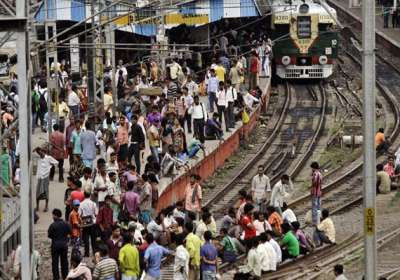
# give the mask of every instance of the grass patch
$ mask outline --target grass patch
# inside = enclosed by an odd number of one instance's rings
[[[359,157],[361,156],[361,152],[362,152],[360,148],[357,148],[353,150],[346,148],[341,149],[340,147],[331,147],[328,149],[323,151],[320,155],[319,159],[320,165],[324,165],[328,163],[329,163],[329,169],[334,169],[339,166],[341,166],[345,163],[351,162],[355,160]]]
[[[389,204],[390,207],[398,206],[398,204],[400,201],[400,190],[398,190],[395,195],[392,199],[390,203]]]

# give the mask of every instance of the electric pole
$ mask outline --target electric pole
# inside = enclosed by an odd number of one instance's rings
[[[375,219],[376,213],[375,209],[376,203],[376,155],[374,139],[375,133],[375,85],[376,81],[375,70],[375,0],[364,0],[362,6],[362,42],[363,46],[362,57],[363,62],[362,73],[363,103],[364,116],[363,120],[364,124],[364,156],[363,175],[364,197],[363,206],[364,204],[364,250],[365,256],[364,260],[365,272],[365,280],[376,280],[376,240]]]

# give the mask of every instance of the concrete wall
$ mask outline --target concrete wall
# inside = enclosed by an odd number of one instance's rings
[[[228,159],[234,152],[238,150],[241,138],[247,138],[250,133],[252,132],[256,125],[260,115],[267,106],[269,102],[270,92],[270,82],[268,81],[264,90],[264,94],[261,103],[251,115],[249,123],[241,127],[220,145],[218,148],[208,155],[196,165],[190,169],[187,173],[181,176],[168,185],[159,198],[157,208],[157,212],[164,208],[173,204],[180,200],[184,199],[184,192],[190,178],[190,174],[196,173],[201,176],[202,180],[204,180],[213,175],[217,168],[222,167],[226,159]]]

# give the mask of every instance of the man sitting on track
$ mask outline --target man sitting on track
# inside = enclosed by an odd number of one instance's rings
[[[323,243],[331,244],[335,244],[335,227],[332,220],[329,216],[329,212],[328,209],[323,209],[322,212],[322,216],[321,221],[319,225],[315,226],[316,228],[314,232],[314,242],[317,248],[323,245]]]

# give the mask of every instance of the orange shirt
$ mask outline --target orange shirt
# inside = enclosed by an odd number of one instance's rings
[[[375,147],[377,147],[383,143],[384,143],[385,139],[384,133],[378,132],[375,137]]]
[[[282,233],[281,225],[283,222],[283,221],[280,215],[276,212],[274,212],[269,216],[268,221],[271,226],[276,232],[281,233]]]
[[[80,236],[81,232],[81,230],[79,226],[81,224],[81,220],[79,215],[77,211],[76,210],[72,210],[69,216],[69,222],[72,228],[71,237],[75,238]]]

